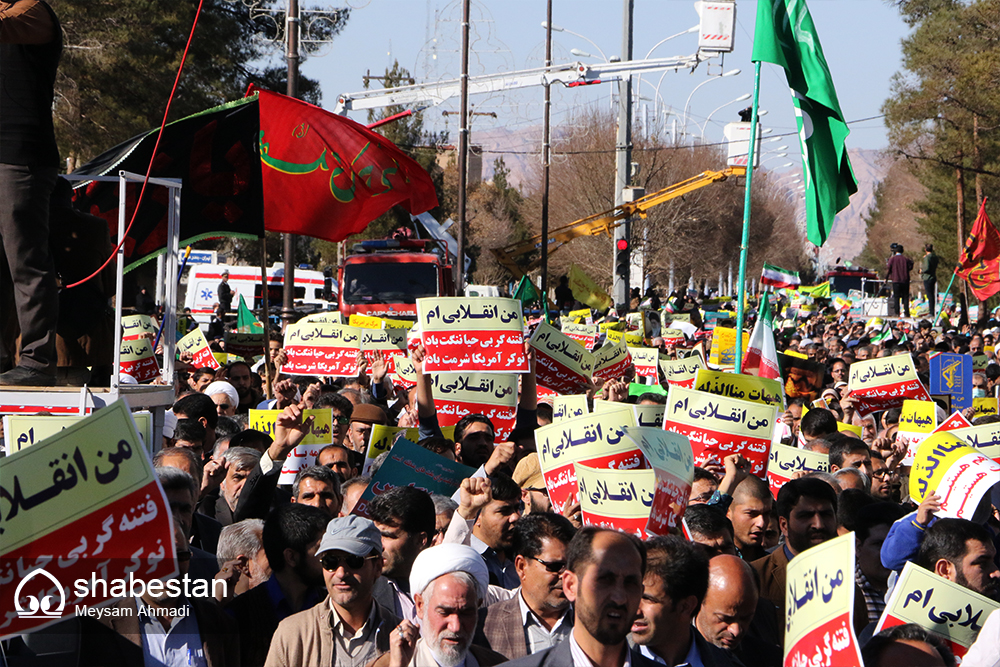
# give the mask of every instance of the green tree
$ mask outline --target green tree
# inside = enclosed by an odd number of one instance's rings
[[[80,164],[123,141],[159,126],[195,16],[196,4],[148,0],[121,0],[103,3],[50,0],[64,29],[65,50],[57,77],[55,112],[57,138],[62,154]],[[169,120],[174,120],[243,96],[249,82],[284,93],[286,73],[277,61],[282,49],[262,37],[282,37],[275,26],[285,25],[279,8],[284,4],[270,0],[256,3],[252,9],[240,1],[205,0],[178,89],[174,98]],[[327,21],[317,21],[313,36],[331,40],[347,24],[349,9],[326,12]],[[300,97],[314,103],[319,101],[318,84],[301,76]],[[312,42],[303,45],[304,56],[316,49]]]

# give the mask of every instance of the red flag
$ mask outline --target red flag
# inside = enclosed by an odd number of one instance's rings
[[[435,208],[437,200],[433,184],[427,172],[386,138],[349,119],[287,96],[261,90],[259,94],[260,114],[260,150],[264,197],[264,217],[266,230],[300,234],[336,242],[361,231],[373,220],[398,203],[414,215]]]
[[[956,273],[960,277],[965,279],[977,298],[983,301],[1000,291],[1000,234],[987,215],[985,209],[985,198],[967,240]]]

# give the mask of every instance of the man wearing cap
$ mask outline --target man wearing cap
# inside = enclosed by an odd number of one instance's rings
[[[521,489],[522,502],[525,508],[524,515],[546,512],[550,512],[552,508],[551,502],[547,494],[546,488],[537,453],[532,452],[524,456],[518,463],[514,471],[513,480]]]
[[[889,248],[894,252],[887,262],[887,278],[892,284],[892,295],[889,305],[889,316],[899,316],[900,312],[899,305],[902,299],[906,317],[910,318],[909,294],[910,273],[913,267],[913,261],[905,256],[901,245],[894,243]]]
[[[232,289],[229,285],[229,271],[223,271],[221,275],[221,281],[217,287],[218,307],[217,314],[220,320],[224,320],[224,318],[231,308],[233,297]]]
[[[311,667],[315,665],[339,667],[364,667],[389,650],[389,632],[399,624],[399,618],[376,602],[372,594],[373,585],[383,569],[381,533],[370,520],[352,515],[331,520],[317,550],[328,594],[325,601],[308,610],[292,615],[280,623],[272,641],[265,665],[269,667]]]
[[[366,451],[372,427],[374,424],[387,425],[387,418],[385,412],[377,405],[361,403],[353,407],[347,438],[349,447],[363,456]]]
[[[372,667],[489,667],[505,662],[505,657],[488,649],[472,645],[480,603],[486,597],[488,576],[485,564],[477,552],[468,546],[453,544],[442,544],[425,550],[417,556],[410,574],[410,588],[413,593],[417,616],[420,620],[419,627],[405,620],[391,634],[391,651],[376,661]]]

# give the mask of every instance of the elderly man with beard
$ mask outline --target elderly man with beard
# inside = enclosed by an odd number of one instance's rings
[[[280,623],[272,641],[265,665],[269,667],[311,667],[315,665],[339,667],[363,667],[389,651],[389,632],[399,624],[399,618],[373,600],[372,588],[383,566],[381,535],[373,522],[355,515],[330,520],[317,550],[328,595],[327,599],[310,609],[294,614]]]
[[[744,560],[732,555],[719,555],[709,560],[709,585],[702,604],[696,616],[695,625],[705,640],[733,655],[746,667],[769,667],[782,664],[782,649],[776,644],[765,642],[753,633],[751,628],[758,609],[759,595],[753,569]]]
[[[481,633],[477,635],[476,642],[500,653],[513,660],[550,648],[565,640],[572,631],[574,615],[562,586],[562,573],[566,567],[566,549],[576,530],[570,521],[562,516],[549,513],[532,513],[518,522],[514,530],[513,545],[514,561],[521,583],[520,591],[513,598],[496,603],[480,611]]]
[[[410,574],[410,588],[413,594],[419,626],[404,620],[391,635],[391,649],[388,655],[381,656],[371,667],[490,667],[505,662],[505,657],[493,651],[472,644],[479,605],[486,597],[488,573],[481,557],[469,546],[453,544],[442,544],[425,550],[418,555]]]
[[[590,525],[578,531],[567,547],[567,568],[562,577],[564,593],[574,606],[575,622],[568,639],[551,648],[509,663],[509,667],[577,667],[595,665],[603,667],[654,667],[655,663],[630,646],[626,640],[643,596],[643,578],[646,568],[646,547],[635,536]]]

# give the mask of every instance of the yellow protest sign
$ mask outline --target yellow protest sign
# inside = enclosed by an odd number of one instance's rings
[[[158,330],[158,327],[150,316],[146,315],[128,315],[122,317],[122,340],[124,341],[136,339],[144,335],[152,334],[154,337]]]
[[[573,292],[574,298],[596,310],[605,310],[613,306],[613,300],[595,281],[575,264],[572,264],[568,272],[569,286]]]
[[[1000,459],[1000,423],[992,423],[978,426],[955,429],[948,431],[953,435],[963,439],[984,454],[995,460]]]
[[[973,413],[972,418],[973,420],[979,417],[990,416],[998,414],[998,398],[984,397],[982,398],[973,398]]]
[[[580,395],[556,396],[553,399],[553,422],[589,414],[588,400],[586,395],[582,394]]]
[[[902,461],[902,465],[911,465],[919,444],[931,433],[937,428],[937,419],[936,404],[931,401],[904,400],[899,420],[899,428],[897,434],[897,440],[907,445],[907,453]]]
[[[666,406],[661,404],[645,405],[632,404],[594,399],[594,411],[599,413],[617,410],[626,405],[632,409],[637,427],[647,427],[662,428],[663,420]]]
[[[430,375],[435,408],[440,426],[454,426],[464,415],[474,413],[482,414],[491,420],[495,429],[495,436],[497,443],[505,441],[513,429],[516,416],[517,390],[517,378],[515,374],[483,373],[435,373]]]
[[[989,357],[985,354],[973,355],[973,369],[975,372],[984,371],[988,365],[989,361]]]
[[[615,529],[635,535],[641,539],[653,537],[645,532],[655,493],[656,479],[653,469],[623,470],[590,467],[578,462],[574,465],[579,491],[583,524]]]
[[[854,398],[857,411],[863,416],[895,407],[902,407],[904,400],[931,401],[931,397],[917,376],[916,367],[911,356],[906,354],[854,362],[850,366],[848,385],[848,395]]]
[[[12,414],[3,416],[4,438],[8,455],[19,451],[38,442],[53,436],[85,419],[87,415],[22,415]],[[152,442],[152,415],[148,412],[137,412],[132,414],[140,438],[144,444]]]
[[[862,427],[857,425],[842,423],[844,422],[837,422],[838,432],[848,432],[852,433],[856,435],[860,438],[862,434]]]
[[[391,448],[400,433],[404,433],[403,437],[412,442],[417,442],[419,438],[418,429],[414,428],[394,427],[374,424],[371,431],[363,469],[361,473],[366,476],[373,460]]]
[[[218,370],[221,366],[214,356],[205,337],[200,328],[196,328],[186,335],[177,342],[177,353],[179,357],[183,359],[190,355],[189,363],[196,368],[206,367]]]
[[[955,656],[962,657],[975,641],[982,626],[989,615],[1000,607],[998,603],[959,584],[952,582],[908,561],[905,565],[886,603],[885,609],[875,629],[875,633],[894,626],[913,623],[947,641]]]
[[[657,428],[637,427],[626,429],[626,437],[633,441],[646,458],[655,475],[655,494],[649,511],[646,532],[655,535],[665,535],[677,526],[686,509],[694,477],[694,463],[691,445],[686,437]]]
[[[599,331],[605,333],[610,330],[619,331],[625,331],[626,325],[625,321],[605,321],[599,323],[598,326]]]
[[[536,380],[538,385],[563,394],[574,394],[584,392],[588,389],[594,366],[594,356],[586,349],[582,349],[579,343],[543,320],[531,335],[530,344],[535,351]]]
[[[141,443],[125,400],[119,400],[48,438],[0,460],[0,514],[3,518],[3,536],[0,542],[0,555],[8,566],[0,599],[0,639],[36,628],[73,613],[77,607],[106,602],[111,581],[134,575],[134,579],[145,581],[177,573],[170,509]],[[101,594],[100,587],[82,592],[73,584],[81,578],[89,582],[94,571],[109,584]],[[45,598],[44,614],[18,614],[16,609],[31,609],[30,597],[36,605]]]
[[[577,497],[576,475],[572,464],[578,462],[601,468],[629,469],[642,466],[644,460],[641,454],[634,460],[637,449],[625,436],[625,427],[635,427],[633,412],[624,404],[619,410],[599,413],[593,413],[566,419],[538,428],[535,432],[537,450],[549,497],[555,507],[563,507],[568,499]]]
[[[735,366],[737,330],[724,327],[716,327],[713,331],[709,363],[719,367],[728,367]],[[745,354],[749,341],[749,332],[742,332],[742,347]]]
[[[306,322],[315,323],[344,324],[342,315],[337,311],[330,311],[311,314],[304,317],[298,321],[298,325]]]
[[[637,377],[643,377],[652,379],[654,384],[659,384],[658,376],[659,358],[657,349],[653,348],[636,347],[628,346],[628,350],[632,358],[632,362],[635,368]]]
[[[605,333],[608,342],[612,344],[619,344],[624,340],[627,346],[640,346],[644,344],[643,336],[640,332],[626,331],[622,331],[608,328]]]
[[[409,357],[399,355],[393,357],[395,380],[399,381],[395,384],[401,384],[405,387],[411,387],[415,386],[417,378],[416,371]]]
[[[332,409],[311,409],[303,411],[303,419],[314,418],[309,431],[303,440],[301,445],[324,445],[333,443],[333,436]],[[282,410],[264,410],[250,409],[249,414],[249,428],[263,432],[274,438],[276,419],[282,414]]]
[[[660,360],[659,363],[660,368],[663,372],[668,384],[684,387],[693,387],[699,370],[706,367],[700,356],[696,355],[691,357],[673,360]]]
[[[631,365],[631,357],[627,348],[624,344],[620,343],[616,345],[605,345],[594,353],[594,368],[593,377],[595,381],[599,379],[621,379]]]
[[[911,471],[909,487],[911,499],[918,503],[931,493],[935,493],[942,498],[938,516],[975,520],[985,516],[990,510],[989,502],[981,504],[990,488],[1000,481],[1000,465],[980,451],[970,446],[965,439],[948,432],[938,432],[930,435],[918,447]]]
[[[598,326],[590,324],[564,323],[562,326],[562,333],[588,350],[592,349],[599,335]]]
[[[862,667],[860,652],[851,617],[854,603],[855,585],[855,536],[852,532],[812,547],[800,553],[787,565],[786,576],[784,656],[784,665],[808,665],[815,654],[828,656],[824,663],[841,667]]]
[[[380,317],[357,314],[350,314],[348,323],[350,326],[368,329],[383,329],[383,321]]]
[[[591,319],[592,316],[591,311],[588,307],[583,309],[576,310],[568,312],[568,316],[575,321],[579,321],[580,319],[587,320]]]
[[[769,456],[769,461],[767,469],[767,477],[772,493],[776,498],[781,487],[790,480],[795,473],[801,471],[805,472],[814,471],[827,472],[829,468],[829,455],[780,444],[772,444]]]
[[[524,328],[520,301],[496,297],[469,298],[463,297],[418,298],[416,302],[421,339],[426,351],[422,367],[425,373],[448,372],[524,373],[528,371],[528,361],[523,344]]]
[[[696,465],[702,465],[713,458],[721,462],[727,455],[739,453],[750,462],[752,474],[764,477],[771,441],[775,438],[774,425],[777,415],[777,408],[747,401],[720,396],[682,387],[672,387],[668,398],[664,420],[664,429],[689,437],[693,448]]]
[[[158,378],[160,370],[149,339],[145,338],[122,341],[120,352],[120,366],[119,371],[132,377],[139,383]]]
[[[784,402],[784,394],[781,382],[775,379],[761,378],[755,376],[715,371],[704,369],[697,371],[694,387],[698,390],[717,395],[744,400],[777,408],[782,407]]]

